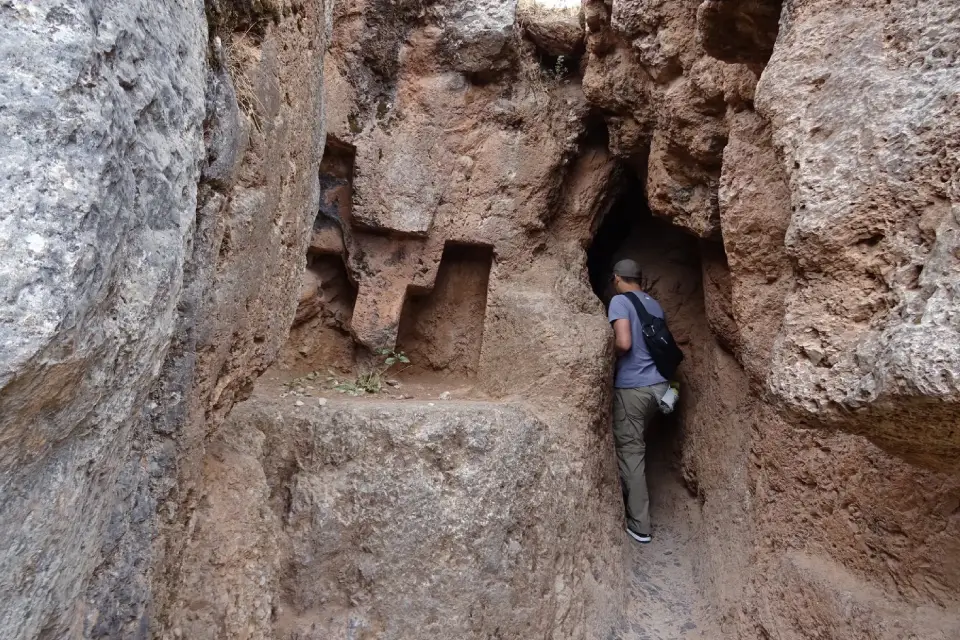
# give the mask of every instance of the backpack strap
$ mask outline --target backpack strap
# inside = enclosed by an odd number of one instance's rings
[[[653,320],[653,316],[646,309],[638,295],[633,290],[625,293],[626,297],[631,301],[637,312],[642,324],[650,324]]]

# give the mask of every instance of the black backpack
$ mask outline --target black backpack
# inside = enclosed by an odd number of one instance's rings
[[[631,301],[637,312],[640,321],[643,338],[657,369],[664,378],[671,379],[684,356],[670,332],[664,320],[649,313],[638,296],[633,292],[626,292],[626,296]]]

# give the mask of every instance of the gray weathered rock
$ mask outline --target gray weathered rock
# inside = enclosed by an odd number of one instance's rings
[[[190,1],[159,5],[140,1],[91,3],[80,0],[24,2],[18,0],[0,5],[0,217],[0,540],[0,637],[78,637],[84,625],[82,590],[103,551],[122,530],[124,518],[141,518],[149,503],[113,518],[113,505],[131,492],[131,478],[121,475],[122,463],[131,454],[133,420],[161,365],[173,329],[182,282],[184,259],[196,216],[196,188],[203,151],[201,128],[204,112],[206,25],[202,2]]]
[[[202,469],[205,445],[235,404],[249,395],[253,382],[274,359],[294,319],[310,231],[318,211],[318,170],[325,140],[322,58],[330,35],[332,2],[313,0],[298,3],[295,11],[272,12],[270,4],[221,3],[225,13],[218,18],[208,13],[216,39],[222,39],[230,76],[214,69],[209,78],[207,125],[220,139],[208,141],[208,166],[201,184],[201,205],[197,212],[198,227],[186,276],[191,290],[181,309],[175,341],[142,422],[144,432],[152,429],[148,460],[161,470],[159,479],[150,479],[158,504],[156,541],[151,547],[150,631],[155,635],[171,634],[169,605],[178,593],[179,576]],[[255,20],[264,27],[261,34],[237,28],[236,20]],[[231,17],[225,10],[259,12],[252,16]],[[226,83],[232,83],[239,102],[239,115],[229,96],[234,93]]]
[[[355,191],[356,203],[353,209],[353,218],[359,224],[382,231],[393,231],[421,236],[427,235],[451,175],[444,168],[453,162],[448,151],[435,143],[444,134],[434,126],[419,120],[399,123],[390,133],[376,130],[371,134],[378,143],[359,147],[356,163],[357,170]]]
[[[582,48],[584,37],[584,30],[581,4],[578,0],[559,2],[536,0],[519,0],[517,11],[517,22],[543,52],[555,56],[574,54]]]
[[[557,448],[557,436],[547,425],[521,406],[476,402],[389,402],[333,400],[322,407],[280,398],[269,387],[237,407],[211,449],[204,469],[209,482],[188,552],[188,570],[175,623],[187,637],[204,637],[213,627],[258,638],[291,637],[315,638],[350,637],[351,631],[383,638],[486,637],[497,632],[513,638],[521,628],[526,636],[599,637],[598,630],[585,628],[595,587],[582,574],[593,555],[607,552],[593,539],[596,529],[571,519],[582,491],[577,459]]]
[[[444,21],[444,55],[451,61],[452,67],[462,72],[475,73],[506,68],[508,61],[509,45],[514,32],[517,4],[517,0],[457,0],[447,9],[448,13]]]
[[[867,435],[886,447],[926,464],[956,468],[960,441],[955,419],[960,402],[960,305],[957,286],[960,269],[960,137],[960,65],[956,64],[960,43],[960,7],[950,0],[937,0],[910,7],[901,3],[852,8],[833,0],[805,0],[791,3],[785,11],[777,46],[757,90],[757,107],[771,122],[774,142],[779,148],[790,183],[792,215],[785,243],[797,271],[797,288],[787,297],[783,329],[773,352],[769,387],[784,404],[809,420],[830,422]]]

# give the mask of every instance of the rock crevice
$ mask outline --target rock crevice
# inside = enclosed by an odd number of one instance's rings
[[[960,11],[951,0],[846,4],[836,0],[651,0],[388,2],[377,0],[185,0],[164,6],[80,0],[9,1],[0,5],[0,246],[0,578],[0,636],[12,638],[349,637],[418,638],[423,636],[625,638],[655,634],[627,599],[645,565],[624,547],[608,413],[612,347],[602,302],[612,259],[628,255],[640,261],[687,354],[668,456],[690,493],[684,563],[723,637],[953,638],[958,632],[960,342],[956,285],[960,266],[960,123],[957,98]],[[398,349],[412,360],[411,369],[378,369]],[[688,594],[671,594],[672,616]]]

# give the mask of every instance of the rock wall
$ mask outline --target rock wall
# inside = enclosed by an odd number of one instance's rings
[[[235,465],[267,480],[253,493],[240,493],[219,449],[207,452],[195,521],[191,525],[172,627],[189,636],[250,627],[253,637],[331,637],[419,637],[425,629],[482,636],[490,633],[601,637],[617,626],[624,606],[622,551],[614,465],[606,429],[610,347],[600,306],[586,285],[585,246],[616,180],[604,141],[588,128],[588,110],[577,80],[542,67],[533,45],[514,34],[514,8],[486,11],[481,2],[427,7],[354,2],[336,8],[333,44],[324,64],[330,152],[322,167],[320,205],[310,246],[311,260],[341,258],[357,296],[348,314],[328,294],[318,268],[305,275],[302,313],[349,330],[360,362],[368,349],[399,347],[408,350],[418,366],[449,379],[465,378],[494,404],[429,408],[420,429],[448,431],[472,414],[475,424],[458,427],[425,450],[399,405],[396,430],[389,412],[335,407],[337,430],[355,429],[356,462],[370,472],[356,476],[357,499],[325,501],[330,520],[306,515],[321,508],[318,493],[301,509],[273,498],[297,490],[288,476],[273,478],[273,457],[245,447]],[[247,433],[256,428],[283,449],[316,448],[321,461],[330,459],[325,443],[267,423],[293,402],[283,389],[264,385],[231,428]],[[295,371],[353,367],[352,356],[335,329],[318,339],[297,327],[281,364]],[[487,455],[468,444],[490,415],[498,415],[496,458],[507,456],[512,463],[471,471]],[[213,523],[233,512],[248,514],[266,534],[263,543],[238,539],[240,529],[219,532]],[[397,482],[406,487],[401,498],[359,507],[376,521],[397,523],[393,538],[404,554],[386,544],[390,532],[358,517],[351,507],[379,494],[394,495]],[[422,472],[421,457],[445,471],[437,500],[409,483]],[[299,413],[326,424],[331,415],[308,397]],[[383,449],[382,436],[397,453],[380,474],[370,467]],[[306,476],[335,470],[306,467],[299,453],[290,464]],[[315,572],[340,576],[340,583],[313,584]],[[471,591],[451,581],[448,564],[458,568]],[[218,550],[226,545],[235,561],[223,567]],[[476,526],[469,541],[457,512]],[[489,481],[502,488],[489,495],[475,493]],[[461,474],[476,474],[477,487],[455,480]],[[327,530],[333,520],[344,523],[342,535]],[[431,523],[422,549],[413,541]]]
[[[665,306],[680,309],[679,335],[692,338],[683,372],[683,472],[702,502],[700,575],[730,637],[951,637],[956,634],[957,566],[939,559],[954,558],[958,487],[955,447],[955,307],[950,294],[956,275],[957,154],[953,144],[956,117],[948,114],[956,92],[953,34],[959,15],[948,4],[870,3],[854,11],[831,2],[786,2],[778,25],[780,2],[588,2],[585,93],[611,126],[611,151],[631,162],[646,186],[652,212],[707,239],[700,247],[703,304],[683,303],[686,287],[667,289]],[[657,278],[669,256],[646,248],[642,237],[624,242]]]
[[[625,237],[621,252],[643,262],[686,350],[680,419],[683,475],[701,504],[697,573],[728,637],[952,638],[960,635],[958,411],[958,68],[960,11],[950,0],[865,2],[852,9],[837,0],[588,0],[582,5],[461,0],[445,3],[293,0],[142,3],[13,0],[0,6],[0,121],[5,182],[0,183],[0,537],[0,636],[13,638],[280,637],[418,637],[426,627],[442,634],[594,638],[615,634],[625,603],[620,518],[608,425],[610,331],[588,283],[586,249],[629,176],[640,181],[655,221]],[[299,373],[369,361],[370,350],[398,345],[439,376],[465,378],[486,403],[439,406],[299,405],[274,386],[228,415],[275,359]],[[447,564],[471,577],[466,590]]]
[[[207,120],[211,139],[232,143],[217,155],[201,186],[202,214],[208,226],[196,245],[202,252],[198,267],[196,296],[182,323],[187,329],[168,359],[166,374],[154,395],[161,412],[145,417],[160,432],[155,450],[162,452],[173,445],[180,454],[176,465],[164,473],[177,479],[159,506],[163,515],[154,562],[154,589],[158,619],[154,628],[167,629],[168,605],[176,598],[185,542],[190,536],[202,478],[204,446],[237,401],[249,395],[254,380],[273,362],[284,343],[295,314],[311,227],[320,203],[319,168],[324,149],[323,58],[331,29],[332,5],[324,2],[279,2],[249,8],[247,4],[208,6],[208,15],[215,30],[214,51],[222,47],[221,82],[232,82],[239,107],[221,113],[215,105]],[[173,389],[186,385],[191,393],[171,398]]]
[[[687,356],[680,370],[681,401],[676,424],[665,427],[678,429],[682,473],[688,489],[698,497],[699,510],[695,564],[701,590],[711,604],[726,638],[765,638],[776,632],[784,637],[951,638],[960,626],[956,612],[957,503],[960,487],[957,477],[916,467],[890,456],[859,435],[793,425],[758,390],[762,389],[744,365],[747,341],[734,322],[731,271],[719,246],[697,241],[676,228],[649,218],[637,217],[612,258],[631,257],[642,265],[648,289],[662,302],[674,334]]]
[[[185,1],[157,7],[143,3],[11,2],[2,7],[3,108],[5,182],[0,223],[3,305],[0,318],[0,427],[2,435],[2,535],[8,543],[0,554],[0,635],[6,638],[146,637],[163,632],[168,586],[179,571],[181,541],[192,511],[192,481],[205,439],[278,352],[293,318],[306,246],[319,195],[317,169],[323,149],[322,62],[329,26],[328,6],[321,2],[207,3]]]
[[[604,111],[610,132],[612,153],[630,162],[645,177],[650,210],[701,237],[718,237],[720,222],[717,195],[723,152],[728,138],[727,111],[749,108],[759,68],[745,64],[727,64],[707,54],[698,37],[698,0],[651,2],[644,0],[606,2],[592,0],[585,3],[587,60],[583,83],[585,95],[593,105]]]
[[[136,456],[136,418],[158,373],[178,321],[178,304],[185,292],[184,274],[196,228],[197,187],[204,158],[203,130],[207,27],[202,3],[186,1],[159,6],[144,2],[49,2],[6,2],[0,10],[0,127],[4,132],[0,153],[3,180],[0,189],[0,504],[0,636],[7,638],[74,638],[90,631],[85,589],[127,522],[152,517],[150,505],[125,503],[123,516],[115,516],[125,475],[123,462]]]
[[[792,2],[786,7],[776,48],[757,91],[757,108],[771,122],[773,138],[790,185],[792,215],[784,246],[795,267],[797,287],[786,300],[783,330],[774,350],[769,385],[776,396],[802,418],[854,431],[919,464],[956,471],[960,436],[955,427],[960,391],[957,375],[960,368],[956,294],[960,153],[957,144],[958,35],[955,30],[960,14],[954,2],[869,4],[853,14],[835,2]]]
[[[579,475],[560,464],[551,429],[521,407],[489,402],[407,402],[334,399],[320,406],[314,401],[297,406],[263,384],[252,399],[240,405],[213,442],[204,467],[209,489],[196,515],[195,535],[186,551],[186,561],[199,567],[188,574],[177,604],[177,627],[185,637],[223,636],[320,638],[339,637],[415,638],[428,634],[463,637],[556,635],[587,638],[600,632],[585,625],[582,593],[594,589],[593,578],[582,571],[580,554],[594,555],[602,567],[604,548],[578,551],[568,543],[570,515],[577,509]]]

